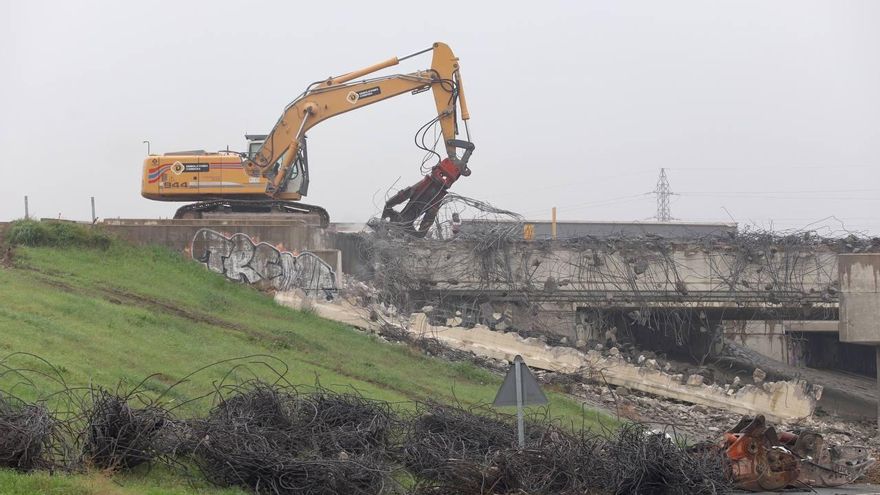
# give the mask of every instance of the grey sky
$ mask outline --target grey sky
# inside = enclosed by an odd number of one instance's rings
[[[564,220],[637,220],[654,215],[653,190],[660,167],[667,167],[674,192],[673,216],[685,221],[730,220],[723,206],[740,222],[793,229],[834,214],[850,229],[880,233],[880,1],[739,1],[403,2],[49,2],[0,0],[0,145],[4,153],[0,186],[0,220],[23,216],[22,196],[29,194],[34,215],[87,219],[89,196],[96,195],[100,217],[169,217],[180,204],[155,202],[140,198],[140,173],[148,138],[155,152],[189,149],[243,149],[245,132],[268,132],[284,107],[312,81],[422,49],[434,41],[447,41],[460,58],[477,149],[471,161],[473,175],[457,182],[454,191],[538,218],[547,218],[554,204]],[[324,206],[337,221],[363,221],[374,213],[395,180],[400,187],[418,181],[421,155],[412,140],[415,131],[434,115],[430,95],[404,96],[326,121],[308,133],[312,184],[307,202]],[[430,57],[419,57],[392,70],[409,71],[429,66]]]

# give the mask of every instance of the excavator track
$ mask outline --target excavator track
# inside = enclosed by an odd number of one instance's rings
[[[329,213],[323,208],[319,206],[290,201],[267,200],[263,201],[245,200],[213,200],[184,205],[175,212],[174,219],[202,219],[204,213],[219,213],[225,215],[246,214],[269,215],[285,214],[308,215],[316,217],[321,228],[328,228],[330,221]]]

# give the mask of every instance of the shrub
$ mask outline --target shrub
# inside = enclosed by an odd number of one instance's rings
[[[110,236],[96,227],[66,222],[41,222],[33,220],[16,220],[9,228],[6,233],[6,241],[8,245],[63,247],[84,247],[106,249],[113,243]]]

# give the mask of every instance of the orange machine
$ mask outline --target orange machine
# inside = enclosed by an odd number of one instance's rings
[[[291,213],[316,215],[324,226],[329,222],[329,216],[323,208],[297,202],[308,192],[309,176],[306,132],[325,119],[406,93],[415,94],[432,90],[438,115],[419,130],[416,141],[420,147],[437,155],[438,161],[420,182],[400,192],[386,204],[382,218],[401,225],[412,234],[423,235],[435,217],[439,202],[459,176],[470,174],[467,162],[474,148],[470,140],[457,140],[459,117],[464,124],[466,134],[469,117],[457,58],[446,44],[438,42],[428,49],[400,58],[395,57],[371,66],[311,84],[305,92],[288,105],[268,136],[250,136],[248,153],[191,151],[151,155],[144,160],[141,195],[149,199],[163,201],[198,201],[179,208],[174,218],[200,218],[206,214],[237,213]],[[426,52],[434,53],[430,69],[405,74],[397,74],[366,79],[360,78]],[[425,141],[426,133],[435,123],[439,124],[443,139],[443,155],[433,151]],[[400,213],[392,208],[406,202]]]

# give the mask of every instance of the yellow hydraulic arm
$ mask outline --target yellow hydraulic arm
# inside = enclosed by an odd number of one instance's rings
[[[467,131],[468,113],[458,60],[446,44],[438,42],[428,49],[400,58],[395,57],[368,67],[312,84],[303,94],[286,107],[281,117],[268,135],[262,146],[251,159],[245,160],[245,169],[253,176],[262,175],[268,179],[267,194],[276,195],[285,189],[296,160],[301,155],[305,133],[312,127],[328,118],[403,94],[432,90],[448,159],[458,171],[446,187],[458,178],[458,174],[468,175],[467,162],[473,147],[469,142],[456,140],[458,116],[463,120]],[[401,61],[430,51],[434,52],[430,69],[404,74],[397,74],[365,80],[355,80],[385,68],[395,66]],[[458,147],[467,150],[461,159],[456,155]]]

